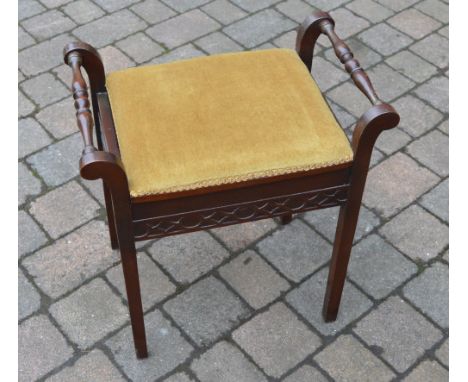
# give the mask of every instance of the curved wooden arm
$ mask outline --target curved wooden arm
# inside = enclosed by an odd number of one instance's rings
[[[299,29],[296,42],[296,49],[302,60],[310,70],[312,65],[313,50],[317,39],[322,33],[328,36],[332,44],[335,54],[348,72],[356,85],[360,90],[370,101],[374,105],[379,104],[380,101],[375,91],[369,78],[358,62],[354,57],[348,45],[337,36],[334,30],[335,22],[328,13],[320,11],[314,11],[304,22]]]
[[[98,93],[105,92],[105,76],[102,61],[97,51],[88,44],[80,42],[74,42],[66,45],[63,52],[65,63],[71,67],[73,76],[72,85],[73,96],[75,100],[77,123],[82,135],[84,143],[83,153],[80,162],[80,174],[84,179],[92,180],[102,178],[113,190],[113,196],[118,189],[122,195],[128,192],[128,188],[126,175],[119,158],[110,152],[104,151],[101,139],[99,120],[99,114]],[[82,66],[86,70],[90,82],[91,96],[93,106],[94,116],[90,108],[90,102],[86,82],[81,71]],[[98,148],[93,145],[93,124],[96,128]]]
[[[93,143],[93,116],[90,109],[90,105],[86,82],[85,81],[81,72],[82,58],[80,54],[76,52],[67,55],[67,63],[72,68],[73,76],[72,85],[73,97],[75,101],[74,104],[76,112],[77,123],[83,137],[84,145],[83,154],[97,151]]]

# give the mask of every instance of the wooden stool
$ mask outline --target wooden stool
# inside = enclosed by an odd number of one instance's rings
[[[105,75],[102,62],[96,50],[85,43],[69,43],[64,50],[64,60],[73,70],[72,87],[78,125],[84,140],[84,148],[80,162],[80,175],[86,179],[102,179],[112,248],[120,249],[137,358],[148,357],[135,246],[135,241],[144,240],[279,216],[284,224],[290,222],[292,214],[341,205],[323,309],[324,321],[334,321],[337,316],[373,145],[381,132],[398,124],[400,118],[393,108],[379,100],[367,76],[347,46],[334,32],[334,20],[325,12],[315,12],[303,23],[298,32],[296,50],[276,49],[219,55],[166,64],[133,68]],[[350,144],[310,75],[314,46],[321,32],[328,36],[339,59],[357,86],[373,105],[358,121]],[[81,66],[88,72],[93,114],[90,108],[86,83],[81,72]],[[93,142],[93,125],[95,126],[97,148]]]

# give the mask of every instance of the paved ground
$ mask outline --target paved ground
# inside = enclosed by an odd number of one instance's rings
[[[448,1],[419,0],[190,0],[19,0],[19,139],[19,220],[20,224],[19,267],[19,364],[21,381],[272,381],[446,381],[448,375]],[[336,324],[323,324],[320,313],[337,209],[305,214],[283,228],[273,220],[177,237],[141,244],[139,257],[150,357],[144,361],[135,361],[118,254],[109,248],[100,184],[82,181],[78,176],[78,160],[82,147],[76,126],[69,87],[70,70],[62,64],[61,50],[65,43],[79,38],[98,47],[109,71],[141,64],[154,63],[227,51],[294,46],[295,28],[314,7],[330,10],[337,23],[337,31],[348,41],[384,100],[391,101],[402,115],[401,127],[380,137],[374,155],[340,316]],[[322,40],[313,72],[344,127],[351,126],[368,105],[341,70],[326,41]]]

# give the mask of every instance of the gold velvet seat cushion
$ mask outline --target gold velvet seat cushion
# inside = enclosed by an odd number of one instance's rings
[[[234,53],[198,58],[166,64],[138,67],[110,73],[107,77],[107,87],[123,164],[129,181],[130,195],[134,197],[188,190],[286,174],[334,165],[352,161],[352,152],[349,142],[329,109],[313,79],[295,51],[286,49],[273,49],[261,51]]]

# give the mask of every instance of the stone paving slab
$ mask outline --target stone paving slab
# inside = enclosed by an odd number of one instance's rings
[[[449,133],[448,84],[448,0],[18,0],[19,211],[19,301],[20,381],[70,380],[183,382],[266,381],[281,382],[393,380],[447,380],[449,363],[447,289],[449,260],[448,237],[448,137]],[[95,46],[103,58],[106,72],[128,68],[232,51],[295,47],[296,28],[314,8],[328,11],[336,19],[336,29],[369,75],[382,100],[391,102],[401,116],[399,128],[383,133],[375,145],[338,321],[325,325],[321,312],[338,208],[301,214],[285,227],[272,219],[146,242],[137,245],[150,358],[141,361],[135,359],[119,253],[110,248],[101,182],[80,179],[78,166],[83,141],[77,130],[70,88],[71,70],[63,64],[62,49],[67,42],[82,40]],[[370,105],[346,74],[326,37],[319,37],[312,73],[347,136],[351,139],[356,122]]]

